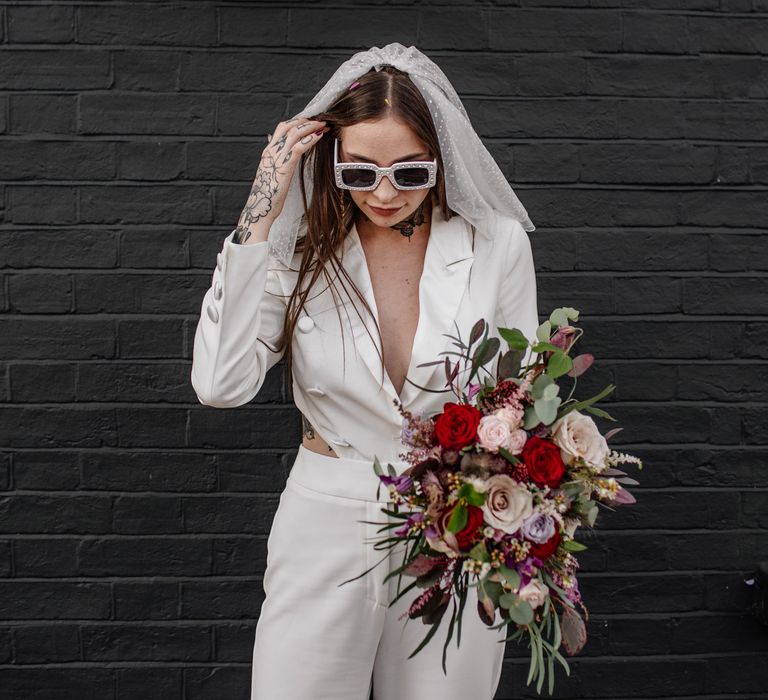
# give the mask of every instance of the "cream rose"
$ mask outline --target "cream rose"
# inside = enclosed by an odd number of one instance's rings
[[[508,422],[492,414],[481,418],[477,429],[478,443],[482,448],[494,453],[498,452],[499,447],[507,447],[510,437],[511,432]]]
[[[516,532],[520,527],[522,523],[533,511],[532,494],[523,486],[505,474],[495,474],[487,480],[488,486],[486,500],[482,507],[486,523],[491,526],[510,534]]]
[[[604,437],[599,431],[593,420],[589,417],[576,411],[571,411],[553,425],[552,440],[560,448],[562,461],[570,465],[579,457],[598,471],[602,471],[606,467],[605,460],[610,450]]]
[[[518,595],[520,599],[528,603],[534,609],[544,604],[549,592],[548,588],[537,578],[533,578],[524,586],[519,590]]]

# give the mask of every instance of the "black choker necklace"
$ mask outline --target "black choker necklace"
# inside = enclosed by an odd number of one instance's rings
[[[401,235],[410,239],[414,232],[414,227],[422,225],[425,221],[424,212],[424,202],[422,202],[414,213],[409,218],[389,227],[400,231]]]

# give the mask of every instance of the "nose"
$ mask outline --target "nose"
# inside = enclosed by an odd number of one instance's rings
[[[383,176],[378,186],[374,191],[378,199],[385,204],[392,201],[397,196],[399,191],[394,186],[388,176]]]

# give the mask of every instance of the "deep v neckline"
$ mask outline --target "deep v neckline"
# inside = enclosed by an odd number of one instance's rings
[[[382,347],[378,348],[381,354],[380,362],[384,377],[385,384],[392,395],[402,403],[402,397],[407,389],[409,377],[413,369],[414,351],[424,324],[424,287],[425,274],[430,256],[430,252],[433,247],[433,233],[430,226],[430,233],[428,237],[424,258],[418,284],[418,295],[419,307],[416,328],[411,343],[406,372],[402,390],[398,393],[390,377],[383,359],[383,338]],[[370,306],[372,313],[377,325],[381,328],[373,284],[367,257],[355,223],[353,223],[349,234],[353,236],[353,242],[362,258],[362,269],[365,279],[363,295]]]

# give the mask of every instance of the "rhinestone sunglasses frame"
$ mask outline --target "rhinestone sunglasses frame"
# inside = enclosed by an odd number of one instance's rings
[[[338,147],[339,141],[337,137],[334,141],[334,171],[336,185],[342,189],[361,191],[368,191],[375,190],[380,183],[382,177],[386,176],[394,187],[399,190],[411,190],[426,189],[435,185],[437,169],[437,160],[427,161],[406,161],[395,163],[388,167],[381,167],[371,163],[345,162],[338,162]],[[421,167],[428,169],[428,180],[426,184],[415,186],[401,186],[395,180],[394,173],[398,170],[414,168]],[[374,183],[369,186],[353,186],[345,184],[342,177],[343,170],[355,168],[374,171],[376,175]]]

